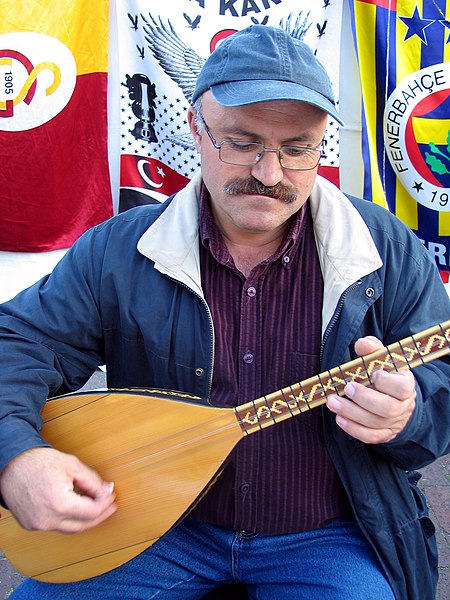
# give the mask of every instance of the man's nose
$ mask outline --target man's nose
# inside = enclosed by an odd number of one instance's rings
[[[272,186],[282,181],[284,175],[279,156],[279,149],[265,149],[260,159],[252,168],[251,172],[254,177],[266,186]]]

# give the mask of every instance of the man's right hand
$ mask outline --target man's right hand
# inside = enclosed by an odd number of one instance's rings
[[[103,481],[97,473],[73,456],[48,447],[38,447],[27,451],[15,457],[0,474],[0,491],[6,505],[23,527],[29,530],[54,530],[66,533],[78,533],[95,526],[113,514],[117,508],[112,484]]]

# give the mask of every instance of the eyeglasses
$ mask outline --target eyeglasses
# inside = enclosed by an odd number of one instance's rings
[[[274,152],[278,153],[280,163],[283,168],[291,170],[310,170],[315,168],[318,164],[322,154],[322,141],[319,147],[314,148],[299,146],[284,145],[279,148],[269,148],[260,143],[229,140],[218,143],[213,136],[202,114],[198,114],[214,147],[219,150],[219,157],[222,162],[229,164],[240,166],[251,166],[257,164],[265,152]]]

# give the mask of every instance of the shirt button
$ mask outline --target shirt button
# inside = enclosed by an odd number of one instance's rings
[[[250,484],[246,483],[245,483],[240,486],[240,490],[242,493],[246,493],[248,492],[250,488]]]
[[[284,256],[283,258],[283,262],[287,265],[290,261],[290,257],[288,256]]]
[[[257,292],[255,287],[253,286],[251,286],[247,288],[247,294],[249,297],[253,297],[255,296]]]
[[[365,290],[365,295],[369,298],[373,297],[375,293],[375,292],[374,288],[370,287]]]
[[[204,376],[205,372],[203,368],[196,368],[195,371],[195,375],[198,377],[202,377]]]
[[[253,354],[250,352],[246,352],[243,357],[243,361],[247,364],[251,364],[253,362],[254,358]]]

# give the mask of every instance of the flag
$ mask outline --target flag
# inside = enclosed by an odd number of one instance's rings
[[[15,252],[39,252],[69,247],[88,228],[113,214],[108,163],[107,136],[108,0],[98,0],[94,3],[87,0],[35,0],[31,2],[19,0],[0,0],[0,250]]]
[[[120,85],[121,89],[120,176],[120,211],[138,204],[159,202],[185,185],[200,165],[186,118],[195,81],[201,67],[210,54],[227,36],[252,24],[270,25],[283,28],[312,47],[318,57],[328,70],[337,100],[339,93],[339,52],[343,0],[324,1],[306,0],[300,3],[296,0],[220,0],[213,2],[202,0],[174,0],[170,2],[150,3],[146,0],[125,0],[116,3],[118,30]],[[320,173],[339,184],[339,139],[338,124],[331,119],[325,138],[325,155],[321,162]]]
[[[361,76],[363,109],[362,124],[362,145],[364,166],[364,194],[366,198],[384,206],[394,213],[414,231],[433,255],[445,282],[450,270],[450,0],[351,0],[353,28]]]

